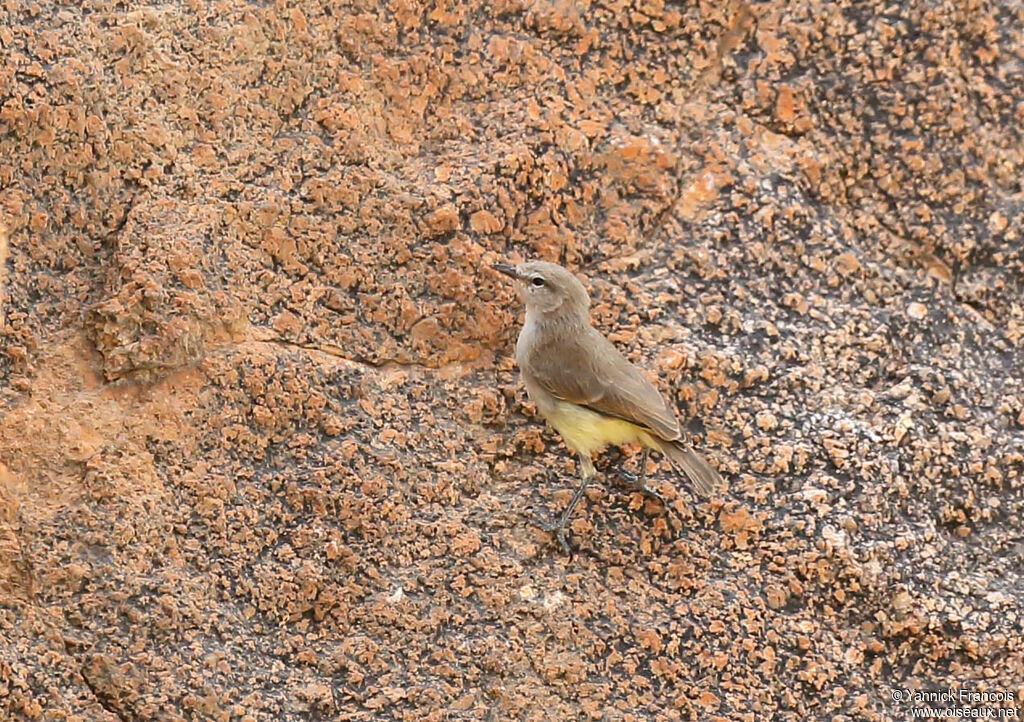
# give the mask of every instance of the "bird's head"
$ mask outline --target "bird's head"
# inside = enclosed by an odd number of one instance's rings
[[[527,314],[536,314],[541,317],[567,314],[571,314],[587,318],[590,299],[583,285],[575,275],[560,265],[543,261],[530,261],[514,266],[501,263],[492,265],[492,268],[519,281],[518,286],[527,310]]]

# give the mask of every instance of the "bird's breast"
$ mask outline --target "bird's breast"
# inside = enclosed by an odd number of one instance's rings
[[[525,368],[528,362],[528,354],[537,337],[537,324],[531,313],[527,312],[525,320],[516,343],[516,359],[517,363],[521,369]]]

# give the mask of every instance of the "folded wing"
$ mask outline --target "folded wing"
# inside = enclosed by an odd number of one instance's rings
[[[676,440],[682,433],[677,418],[658,391],[637,367],[620,354],[616,348],[595,329],[590,328],[572,340],[564,339],[535,345],[531,350],[529,367],[535,382],[555,397],[635,424],[664,440]],[[573,358],[574,363],[565,363],[560,359]],[[556,343],[560,350],[557,356],[553,353]]]

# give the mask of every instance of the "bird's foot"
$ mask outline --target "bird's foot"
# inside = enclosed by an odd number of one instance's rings
[[[537,514],[537,526],[545,532],[553,533],[564,551],[567,555],[571,555],[571,550],[566,537],[566,520],[564,516],[554,521],[549,521]]]
[[[652,487],[647,484],[646,475],[638,475],[625,469],[621,464],[616,470],[620,478],[627,486],[630,490],[640,492],[649,497],[657,500],[667,507],[667,501],[663,495]]]

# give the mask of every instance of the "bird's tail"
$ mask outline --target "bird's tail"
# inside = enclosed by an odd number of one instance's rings
[[[656,439],[662,454],[667,457],[676,469],[683,472],[692,484],[695,490],[704,497],[710,497],[717,491],[724,488],[725,484],[719,473],[709,465],[706,460],[681,441],[668,441],[660,439]]]

